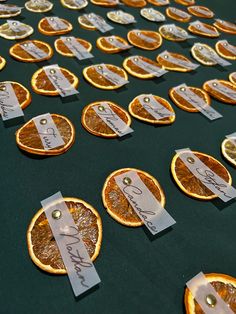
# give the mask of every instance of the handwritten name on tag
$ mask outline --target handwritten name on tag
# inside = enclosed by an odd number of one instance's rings
[[[160,232],[176,223],[176,222],[162,206],[151,192],[143,182],[139,176],[136,171],[131,170],[124,173],[115,177],[116,183],[132,207],[137,214],[151,233],[154,235]]]
[[[195,21],[189,24],[192,26],[193,26],[203,32],[210,35],[214,35],[217,33],[213,30],[208,28],[201,22],[197,20],[198,21]]]
[[[39,135],[42,143],[45,150],[48,150],[64,145],[65,143],[59,131],[50,114],[49,113],[38,116],[32,119],[35,125]]]
[[[195,43],[194,46],[195,47],[200,51],[202,55],[215,62],[222,66],[227,66],[231,65],[231,63],[218,56],[216,52],[214,50],[210,50],[205,47],[205,46],[200,43]]]
[[[4,121],[24,116],[24,114],[21,108],[11,83],[7,83],[1,84],[0,82],[0,113],[2,117],[3,122]]]
[[[190,291],[193,297],[200,306],[202,310],[205,314],[232,314],[234,313],[230,308],[227,303],[223,300],[201,271],[200,273],[196,275],[196,276],[186,283],[186,285]],[[214,306],[211,305],[214,304]]]
[[[227,40],[220,40],[222,41],[217,42],[223,45],[225,49],[232,53],[232,54],[236,55],[236,47],[230,44],[229,44]]]
[[[223,116],[210,106],[205,103],[204,100],[192,91],[191,90],[186,84],[182,84],[174,88],[176,93],[178,94],[188,102],[191,104],[210,120],[214,120],[222,117]]]
[[[214,90],[219,92],[225,96],[232,99],[232,100],[236,100],[236,91],[233,90],[219,82],[216,78],[215,80],[208,81],[208,85]]]
[[[52,16],[54,17],[46,17],[46,19],[49,24],[53,29],[53,30],[57,31],[58,30],[62,30],[67,29],[67,25],[58,17],[56,16]]]
[[[111,71],[107,68],[105,64],[101,64],[96,66],[95,65],[95,70],[101,75],[105,78],[112,83],[117,86],[122,86],[130,82],[128,81],[119,75]]]
[[[140,68],[141,68],[145,71],[151,74],[157,76],[155,77],[159,77],[163,75],[168,72],[168,71],[162,68],[149,63],[142,60],[139,56],[135,56],[133,57],[132,58],[132,62]]]
[[[134,33],[140,38],[144,41],[149,42],[147,43],[152,43],[156,42],[156,39],[149,37],[145,35],[139,30],[133,30]]]
[[[61,39],[63,42],[74,55],[77,59],[82,60],[92,58],[94,57],[85,47],[76,40],[76,38],[71,36],[72,37],[61,37]]]
[[[32,42],[28,42],[26,43],[20,44],[20,47],[25,51],[36,59],[39,59],[47,57],[49,55],[46,52],[39,48]]]
[[[215,20],[223,25],[225,25],[225,26],[230,28],[236,30],[236,25],[230,22],[225,21],[220,19],[215,19]]]
[[[65,97],[80,93],[70,84],[70,83],[65,76],[64,76],[59,67],[57,64],[52,65],[43,67],[44,70],[48,78],[55,88],[59,93],[61,97]]]
[[[24,8],[25,7],[11,6],[0,4],[0,11],[3,12],[16,12]]]
[[[104,37],[104,38],[107,42],[108,43],[114,46],[123,50],[125,50],[133,47],[133,46],[126,44],[122,43],[121,41],[117,40],[115,36],[110,36],[108,37]]]
[[[176,15],[177,15],[182,18],[189,18],[192,16],[186,12],[183,11],[173,7],[169,7],[169,10]]]
[[[112,130],[120,137],[121,137],[128,134],[133,132],[133,129],[132,129],[117,115],[107,103],[103,102],[101,104],[97,106],[93,106],[93,109],[96,113]]]
[[[41,202],[52,232],[55,239],[68,275],[75,296],[78,296],[96,285],[101,281],[99,277],[87,251],[81,235],[67,206],[63,199],[61,192],[59,192]]]
[[[16,20],[7,20],[8,25],[11,30],[16,33],[22,32],[27,30],[27,27],[22,23]]]
[[[175,24],[166,24],[165,26],[169,32],[170,32],[176,36],[177,37],[184,39],[195,38],[194,36],[190,35],[185,31],[181,31]]]
[[[176,150],[176,152],[179,156],[179,157],[196,178],[200,180],[202,184],[210,190],[215,194],[222,200],[226,202],[236,197],[236,190],[219,176],[212,170],[208,167],[197,157],[193,153],[189,148],[185,148],[187,149]]]
[[[109,31],[113,29],[113,27],[107,23],[106,22],[101,16],[97,15],[94,13],[91,13],[87,14],[82,15],[94,26],[102,33],[104,33]]]
[[[192,61],[187,61],[177,58],[173,57],[168,51],[165,51],[158,55],[164,59],[168,60],[167,61],[176,65],[184,67],[184,68],[194,70],[199,67],[199,65],[191,62]]]
[[[175,113],[170,111],[164,106],[159,102],[157,100],[152,94],[146,94],[138,97],[138,99],[140,103],[146,111],[156,119],[159,120],[168,117],[175,116]]]

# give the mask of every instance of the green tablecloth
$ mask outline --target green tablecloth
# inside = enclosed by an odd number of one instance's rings
[[[189,147],[212,155],[224,164],[230,172],[236,186],[236,170],[221,157],[220,145],[226,134],[235,133],[235,107],[212,100],[213,107],[224,115],[222,119],[210,122],[200,114],[191,114],[181,110],[173,105],[177,115],[176,121],[172,126],[154,127],[132,119],[132,127],[135,131],[131,137],[122,141],[102,139],[89,134],[82,128],[80,120],[83,107],[93,101],[106,99],[114,101],[126,109],[130,101],[140,93],[152,93],[168,99],[168,89],[183,82],[200,87],[206,80],[216,78],[227,79],[229,73],[235,69],[235,64],[225,68],[200,66],[194,74],[190,73],[186,74],[170,72],[161,79],[145,81],[129,76],[130,82],[127,87],[117,91],[102,91],[91,86],[83,79],[82,70],[88,62],[78,62],[74,59],[63,57],[55,52],[50,64],[57,63],[75,73],[80,79],[78,101],[66,102],[59,97],[45,97],[33,93],[30,84],[31,75],[43,64],[30,64],[14,61],[7,52],[14,42],[0,39],[0,55],[6,58],[7,66],[0,73],[0,81],[14,80],[24,84],[32,93],[32,103],[25,111],[25,121],[39,114],[50,112],[66,115],[74,124],[76,129],[76,141],[68,152],[60,156],[45,158],[26,155],[17,148],[15,141],[15,132],[19,126],[8,128],[0,127],[1,156],[0,160],[1,178],[1,229],[0,314],[31,313],[37,314],[60,313],[156,313],[161,314],[184,313],[183,296],[186,281],[199,272],[218,272],[236,276],[235,263],[235,231],[236,209],[235,203],[225,204],[221,201],[203,202],[192,199],[183,194],[174,183],[170,174],[170,165],[175,149]],[[92,204],[99,212],[103,221],[103,239],[101,252],[95,264],[102,281],[98,288],[79,300],[74,299],[67,276],[52,276],[39,270],[29,259],[26,241],[26,231],[31,218],[40,207],[40,201],[59,191],[65,196],[72,196],[81,198]],[[145,228],[127,228],[118,224],[106,213],[101,200],[101,190],[106,177],[113,171],[123,167],[135,167],[148,172],[158,179],[165,192],[167,201],[166,208],[177,222],[172,229],[162,233],[153,240],[149,236]],[[35,14],[24,10],[19,20],[33,26],[36,32],[29,38],[43,40],[53,45],[55,38],[42,35],[37,31],[37,24],[42,17],[52,14],[65,18],[73,23],[74,28],[71,34],[88,40],[93,44],[94,63],[105,62],[121,66],[126,54],[107,55],[96,49],[95,40],[102,34],[81,29],[77,21],[78,14],[93,11],[104,16],[108,10],[91,4],[82,12],[71,11],[62,7],[59,1],[55,1],[54,9],[50,14]],[[162,47],[155,51],[149,52],[134,48],[129,51],[133,54],[141,54],[154,59],[158,53],[166,49],[190,56],[189,48],[193,42],[204,42],[214,46],[215,39],[197,38],[182,44],[164,41]],[[196,2],[212,9],[218,17],[231,21],[235,19],[235,0],[207,0]],[[139,14],[139,9],[119,7],[134,15],[138,22],[134,28],[157,30],[159,25],[145,20]],[[109,22],[115,27],[111,34],[118,34],[124,37],[133,26],[124,26]],[[220,39],[229,39],[232,44],[236,44],[235,36],[222,33]],[[12,1],[20,6],[25,1]],[[176,23],[186,28],[186,23]],[[158,9],[164,13],[165,7]],[[167,22],[174,22],[168,18]]]

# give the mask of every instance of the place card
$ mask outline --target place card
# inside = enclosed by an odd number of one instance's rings
[[[168,72],[168,71],[158,66],[156,66],[147,62],[143,60],[138,56],[134,56],[132,57],[131,58],[132,62],[137,66],[147,72],[157,77],[159,77],[163,75]]]
[[[215,21],[216,21],[227,27],[236,31],[236,25],[233,23],[229,22],[219,19],[215,19]]]
[[[8,25],[11,30],[16,33],[23,32],[28,30],[27,26],[20,22],[16,20],[7,20]]]
[[[203,32],[210,35],[215,35],[216,33],[215,31],[204,26],[204,24],[198,20],[190,23],[188,23],[192,26],[193,26],[198,29],[202,32]]]
[[[194,6],[190,7],[199,13],[202,14],[206,16],[211,16],[212,13],[205,9],[203,8],[205,7]]]
[[[188,69],[194,70],[198,68],[200,66],[197,64],[193,63],[190,61],[183,60],[178,58],[176,58],[169,53],[168,51],[165,51],[158,55],[167,61],[174,64],[185,68]]]
[[[131,48],[134,47],[128,44],[125,44],[118,40],[117,40],[115,36],[110,36],[108,37],[104,37],[104,38],[107,42],[108,43],[114,46],[123,50],[126,50]]]
[[[217,54],[214,50],[207,49],[203,44],[199,43],[195,43],[194,46],[196,48],[200,51],[202,55],[215,62],[222,66],[227,66],[231,65],[231,63],[225,60],[219,56]]]
[[[97,15],[94,13],[91,13],[87,14],[82,15],[94,26],[102,33],[108,32],[109,31],[113,29],[113,27],[107,23],[106,22],[102,17]]]
[[[222,44],[226,50],[227,50],[236,56],[236,47],[230,44],[229,44],[227,40],[221,40],[217,42],[221,44]]]
[[[131,170],[116,176],[115,177],[116,183],[122,192],[129,203],[151,233],[154,235],[160,232],[176,223],[176,222],[162,206],[145,184],[143,182],[136,171]]]
[[[49,55],[46,52],[39,48],[32,42],[25,42],[27,43],[20,44],[20,47],[25,51],[36,59],[41,59],[46,57]]]
[[[122,86],[130,82],[128,81],[119,75],[111,71],[107,68],[105,64],[100,64],[95,66],[95,70],[101,75],[105,78],[112,83],[117,86]]]
[[[169,10],[176,15],[182,18],[187,19],[185,18],[189,18],[192,16],[186,12],[185,12],[174,7],[169,7]]]
[[[75,37],[71,36],[67,37],[60,37],[60,38],[67,47],[74,55],[77,59],[82,60],[92,58],[94,57],[84,46],[77,41]]]
[[[101,281],[91,260],[79,231],[60,191],[57,193],[42,201],[41,202],[45,214],[59,250],[64,264],[74,293],[76,297],[80,295],[99,283]]]
[[[67,24],[64,23],[59,17],[55,16],[51,17],[47,17],[45,18],[49,24],[52,28],[52,29],[56,31],[63,30],[68,28]]]
[[[206,83],[214,90],[222,94],[226,97],[236,101],[236,91],[231,89],[220,82],[216,79],[209,81]]]
[[[165,24],[167,25],[163,25],[167,28],[167,30],[173,34],[177,37],[181,38],[182,39],[186,39],[195,38],[195,36],[193,36],[187,33],[187,31],[182,31],[179,29],[178,28],[175,24]]]
[[[144,41],[148,42],[149,43],[153,43],[157,41],[156,39],[149,37],[143,34],[142,33],[140,30],[137,29],[132,31],[140,38]]]

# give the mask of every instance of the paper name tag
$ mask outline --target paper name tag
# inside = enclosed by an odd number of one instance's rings
[[[203,8],[202,8],[198,6],[193,6],[192,8],[196,11],[206,16],[210,16],[211,14],[212,13],[208,11]]]
[[[93,109],[100,118],[120,137],[121,137],[128,134],[133,132],[133,129],[132,129],[115,113],[107,103],[103,102],[100,105],[91,107],[93,108]]]
[[[207,314],[232,314],[234,313],[230,308],[227,303],[223,300],[202,272],[201,272],[192,279],[186,283],[186,285],[190,291],[193,297],[199,305],[204,313]],[[214,304],[213,306],[211,305]]]
[[[161,13],[157,11],[156,11],[152,8],[148,8],[149,9],[146,9],[147,14],[148,12],[148,16],[150,16],[153,20],[157,22],[161,22],[166,20],[165,16]]]
[[[28,43],[20,44],[20,46],[21,48],[36,59],[39,59],[44,58],[48,56],[48,54],[41,49],[36,46],[33,42],[26,42]]]
[[[203,23],[197,20],[198,21],[195,21],[189,24],[192,26],[193,26],[203,32],[210,35],[215,35],[216,33],[215,31],[206,27],[205,27]]]
[[[82,60],[92,58],[94,57],[84,46],[77,41],[75,37],[62,37],[60,38],[67,47],[74,55],[77,59]]]
[[[236,55],[236,47],[230,44],[229,44],[227,40],[222,40],[217,43],[219,43],[223,45],[225,49],[232,53],[234,55]]]
[[[3,122],[4,121],[24,116],[24,114],[21,108],[13,88],[11,84],[9,83],[0,84],[0,113],[2,117]]]
[[[113,29],[113,27],[107,23],[106,22],[103,18],[99,16],[94,13],[89,13],[91,14],[84,14],[84,17],[94,26],[101,32],[104,33]]]
[[[180,31],[175,24],[166,24],[165,26],[169,32],[170,32],[175,35],[175,36],[183,39],[194,38],[196,37],[191,35],[190,35],[185,31]]]
[[[0,11],[3,12],[16,12],[24,8],[25,7],[11,6],[0,4]]]
[[[69,278],[75,296],[78,296],[99,283],[100,283],[100,279],[91,260],[79,231],[69,210],[60,192],[59,192],[41,202],[52,232],[59,250]]]
[[[44,148],[44,150],[50,150],[57,147],[64,145],[65,143],[59,131],[50,114],[49,113],[38,116],[32,119],[35,125],[39,135]]]
[[[133,30],[133,31],[135,34],[136,35],[143,40],[149,43],[152,43],[156,42],[156,39],[149,37],[143,34],[142,34],[140,30]]]
[[[201,183],[215,194],[222,200],[226,202],[236,197],[236,190],[219,176],[212,170],[208,167],[196,156],[192,152],[189,148],[185,148],[187,149],[176,150],[176,152],[185,165],[196,178],[200,180]]]
[[[224,25],[232,29],[236,30],[236,25],[232,23],[222,20],[218,19],[215,19],[215,20],[223,25]]]
[[[46,19],[49,24],[53,29],[53,30],[57,31],[58,30],[63,30],[68,28],[68,27],[59,17],[53,16],[55,17],[46,17]]]
[[[194,70],[200,66],[196,64],[195,64],[190,61],[186,61],[178,58],[173,57],[168,51],[165,51],[158,55],[167,61],[174,64],[185,68],[188,69]]]
[[[221,93],[222,94],[228,98],[235,100],[236,100],[236,91],[235,91],[219,82],[219,81],[215,79],[208,82],[208,85],[214,90]]]
[[[128,81],[119,75],[111,71],[107,68],[105,64],[101,64],[96,66],[95,65],[95,70],[101,75],[105,78],[112,83],[117,86],[121,86],[126,84],[130,82]]]
[[[202,55],[215,62],[222,66],[227,66],[231,65],[231,63],[225,60],[219,56],[217,54],[214,50],[210,50],[208,49],[200,43],[195,43],[194,46],[195,47],[199,50]]]
[[[162,206],[151,192],[143,182],[139,176],[136,171],[128,171],[120,175],[115,176],[116,183],[132,207],[137,214],[151,233],[154,235],[160,232],[176,223],[176,222]]]
[[[11,30],[16,33],[23,32],[27,30],[26,24],[25,26],[23,23],[22,23],[18,21],[14,20],[7,20],[8,25]]]
[[[65,97],[73,95],[79,93],[68,80],[63,74],[57,64],[52,65],[43,67],[44,70],[48,78],[55,88],[59,93],[61,97]]]
[[[114,13],[121,19],[123,23],[128,24],[135,23],[136,21],[134,17],[130,15],[129,15],[125,12],[121,10],[116,10],[118,11],[113,11],[113,13]]]
[[[191,90],[186,84],[182,84],[174,88],[176,93],[179,95],[192,105],[197,109],[210,120],[214,120],[222,117],[223,116],[210,106],[205,103],[203,99],[193,92]]]
[[[186,12],[183,11],[173,7],[169,7],[169,10],[176,15],[180,16],[179,17],[185,18],[189,18],[192,16]]]
[[[123,50],[125,50],[131,48],[132,48],[132,46],[127,44],[125,44],[116,39],[116,37],[114,36],[110,36],[108,37],[104,37],[104,38],[107,42],[108,43],[114,46]]]
[[[141,104],[146,111],[156,119],[159,120],[168,117],[175,116],[175,113],[170,111],[164,106],[159,102],[157,100],[152,94],[145,94],[147,95],[142,95],[138,97],[138,99]]]
[[[138,56],[134,56],[133,58],[132,56],[132,62],[136,65],[141,68],[145,71],[157,77],[159,77],[163,75],[168,72],[160,67],[154,65],[147,62],[146,62],[139,57]]]

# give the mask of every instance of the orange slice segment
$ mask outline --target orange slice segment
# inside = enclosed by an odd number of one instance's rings
[[[199,62],[204,65],[209,66],[213,66],[217,64],[217,61],[213,60],[213,58],[210,58],[201,52],[204,47],[204,51],[206,48],[208,52],[213,55],[216,55],[216,53],[214,49],[208,45],[206,44],[202,44],[201,42],[201,45],[193,45],[191,49],[192,56]]]
[[[70,57],[74,57],[74,55],[71,51],[64,43],[59,37],[54,43],[55,48],[58,53],[64,56]],[[85,40],[80,38],[76,38],[77,42],[83,46],[86,50],[90,52],[92,49],[92,44],[89,42]]]
[[[116,0],[91,0],[91,4],[92,3],[95,5],[106,7],[114,7],[118,5],[118,1]]]
[[[33,262],[41,269],[52,274],[65,274],[67,273],[57,245],[45,214],[42,207],[35,215],[30,223],[27,232],[27,242],[29,254]],[[102,223],[99,213],[91,205],[81,199],[70,197],[65,197],[64,200],[73,218],[87,250],[92,261],[96,259],[100,251],[102,239]]]
[[[174,20],[181,22],[189,22],[191,18],[191,16],[186,12],[182,10],[178,9],[174,7],[168,7],[166,10],[166,12],[167,16]]]
[[[41,68],[34,73],[31,80],[31,84],[34,91],[39,94],[50,96],[55,96],[59,95],[58,89],[57,91],[54,86],[49,79],[46,74],[43,68]],[[74,88],[77,89],[77,88],[79,84],[79,80],[73,73],[68,70],[64,68],[60,67],[60,70]]]
[[[22,23],[22,26],[24,26],[24,30],[18,31],[20,32],[15,32],[10,28],[8,23],[6,23],[1,25],[0,26],[0,37],[2,37],[9,40],[23,39],[31,35],[34,31],[32,27],[26,24]]]
[[[220,34],[217,29],[217,28],[209,24],[200,22],[204,28],[208,29],[211,32],[209,33],[201,29],[201,28],[196,25],[190,25],[188,26],[188,30],[192,33],[198,35],[211,38],[219,37],[220,35]]]
[[[213,25],[221,31],[225,32],[226,33],[232,34],[236,34],[236,24],[226,21],[217,19],[214,23]]]
[[[231,60],[236,60],[236,46],[234,46],[230,44],[226,41],[218,41],[215,45],[216,50],[218,54],[224,58]],[[226,47],[231,47],[231,49],[230,49]]]
[[[96,71],[96,67],[99,67],[99,65],[93,65],[83,69],[83,74],[85,78],[89,83],[98,88],[108,90],[113,90],[121,87],[124,85],[116,85],[101,75]],[[128,76],[126,72],[124,70],[117,66],[109,64],[105,64],[105,65],[108,69],[121,77],[126,80],[128,80]]]
[[[173,71],[184,72],[188,72],[192,71],[192,69],[184,67],[185,66],[175,64],[169,61],[168,58],[164,58],[163,56],[158,55],[156,59],[157,61],[164,69]],[[168,52],[170,56],[187,62],[191,62],[188,58],[181,54],[175,53]]]
[[[103,102],[107,103],[116,114],[129,126],[131,125],[131,119],[128,113],[122,108],[116,104],[110,101],[96,101],[88,105],[84,108],[82,113],[81,122],[84,128],[90,133],[97,136],[101,137],[110,138],[115,138],[119,136],[99,117],[94,110],[93,107],[96,106],[102,105],[102,102]]]
[[[229,75],[229,79],[232,83],[236,85],[236,72],[234,72]]]
[[[16,143],[20,149],[29,153],[39,155],[57,155],[65,153],[72,145],[75,139],[75,130],[73,125],[70,120],[63,116],[56,114],[51,114],[53,120],[56,126],[64,141],[65,145],[49,150],[45,150],[42,143],[36,127],[32,119],[29,121],[20,128],[16,133]]]
[[[162,38],[158,32],[145,30],[132,30],[128,32],[127,37],[130,43],[135,46],[142,49],[147,50],[154,50],[158,48],[162,45]],[[149,38],[150,40],[147,39]]]
[[[176,29],[183,35],[182,37],[178,36],[173,32],[172,28],[168,25],[162,25],[159,29],[161,36],[167,40],[179,42],[185,41],[187,39],[188,33],[182,28],[178,26],[176,26]]]
[[[195,0],[175,0],[175,2],[186,6],[193,5],[195,4]]]
[[[137,227],[143,225],[142,220],[138,216],[129,203],[116,183],[114,177],[131,170],[136,171],[140,178],[147,187],[155,197],[159,203],[160,202],[163,207],[165,206],[165,196],[163,191],[160,185],[156,179],[152,176],[146,172],[137,169],[131,168],[125,168],[114,171],[110,174],[106,180],[103,187],[102,194],[102,198],[104,206],[111,217],[120,223],[127,226],[132,227]]]
[[[6,64],[6,60],[2,57],[0,55],[0,70],[2,70],[5,66]]]
[[[197,199],[206,200],[210,200],[218,197],[204,185],[200,180],[196,178],[179,157],[179,154],[183,154],[181,152],[175,155],[171,163],[171,172],[176,183],[181,190],[189,196]],[[217,160],[211,156],[197,151],[191,152],[204,163],[208,167],[229,184],[232,185],[232,179],[227,169]]]
[[[119,36],[116,36],[112,35],[114,36],[100,37],[98,38],[96,42],[97,47],[102,51],[108,53],[119,53],[120,51],[124,51],[124,49],[116,46],[117,45],[113,44],[114,39],[118,41],[119,42],[124,45],[128,45],[128,43],[126,40]],[[127,49],[129,49],[128,47]]]
[[[27,40],[29,41],[24,41],[16,44],[11,47],[9,51],[9,52],[11,56],[19,61],[26,62],[39,62],[50,59],[52,57],[53,53],[53,51],[49,44],[48,44],[45,42],[40,41],[36,40]],[[45,52],[48,55],[43,58],[37,58],[37,59],[27,52],[20,46],[23,45],[29,45],[27,44],[32,43],[41,50]]]
[[[147,2],[152,4],[156,6],[165,6],[169,4],[170,3],[169,0],[147,0]]]
[[[60,20],[66,25],[66,28],[61,30],[54,30],[47,20],[48,19],[44,18],[40,20],[38,26],[39,32],[40,32],[45,35],[51,36],[65,34],[70,32],[73,28],[72,24],[66,20],[61,18]],[[53,17],[48,17],[51,18],[53,19]]]
[[[214,12],[213,12],[208,8],[204,6],[189,6],[187,9],[189,12],[190,13],[195,16],[203,18],[210,18],[214,17]]]
[[[130,103],[128,109],[131,115],[137,119],[148,123],[158,125],[158,124],[163,125],[172,124],[175,120],[175,115],[168,117],[163,118],[161,119],[157,119],[154,117],[144,108],[139,100],[139,96],[144,97],[146,96],[143,94],[134,98]],[[159,101],[159,103],[170,111],[174,113],[174,111],[172,107],[168,101],[161,97],[154,95],[153,96],[158,103]]]
[[[234,313],[236,313],[236,303],[235,299],[236,289],[236,279],[233,277],[223,274],[215,273],[211,273],[209,274],[204,274],[206,278],[214,288],[216,291],[220,296],[229,306],[233,312]],[[204,314],[200,306],[193,297],[189,289],[187,287],[185,290],[184,300],[186,312],[186,314]]]
[[[236,104],[236,100],[229,97],[221,93],[217,90],[213,89],[208,83],[208,81],[204,83],[203,88],[209,95],[218,100],[225,103],[234,105]],[[231,90],[233,91],[231,92],[236,92],[236,85],[235,85],[228,81],[224,80],[217,80],[217,82],[225,86]]]
[[[40,5],[34,2],[30,1],[26,2],[25,5],[26,9],[32,12],[37,13],[49,12],[53,7],[53,3],[52,3],[49,1],[45,1],[42,3],[40,3]]]
[[[29,91],[21,84],[17,82],[11,81],[2,81],[4,82],[0,82],[0,89],[3,88],[6,83],[10,83],[11,84],[16,96],[21,108],[21,109],[25,109],[31,102],[31,95]]]
[[[79,4],[74,1],[76,0],[60,0],[63,7],[74,10],[79,10],[84,8],[88,5],[88,1],[87,0],[79,1]]]
[[[0,6],[0,18],[8,18],[20,15],[21,13],[21,9],[20,7],[17,11],[17,9],[13,11],[11,11],[11,8],[17,7],[16,5],[12,4],[4,4],[5,7],[10,9],[8,10],[10,11],[6,10],[2,10]]]
[[[146,6],[147,2],[144,0],[122,0],[122,4],[123,3],[128,6],[131,7],[136,7],[138,8]]]
[[[180,108],[188,112],[198,112],[200,111],[189,102],[178,94],[174,88],[171,88],[169,91],[169,95],[172,101]],[[211,100],[208,94],[202,89],[194,87],[188,86],[188,87],[190,90],[191,91],[203,100],[206,105],[210,105],[211,104]]]

